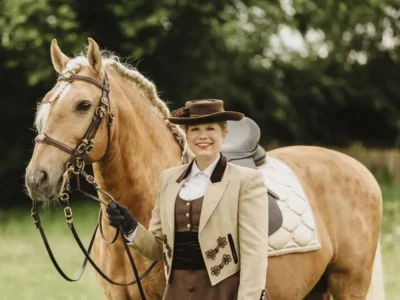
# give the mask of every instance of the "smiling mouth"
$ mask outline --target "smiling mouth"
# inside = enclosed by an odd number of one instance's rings
[[[211,143],[199,143],[195,145],[203,149],[209,147],[207,146],[211,146],[213,144]]]

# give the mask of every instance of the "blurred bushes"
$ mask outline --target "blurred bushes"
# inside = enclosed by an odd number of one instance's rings
[[[228,109],[238,110],[255,119],[262,129],[264,141],[276,140],[286,144],[314,144],[345,147],[359,140],[366,146],[397,147],[396,139],[400,132],[400,79],[399,52],[400,6],[398,0],[340,1],[283,0],[213,1],[198,2],[185,0],[145,1],[65,0],[0,0],[0,85],[3,108],[0,120],[1,128],[12,129],[4,131],[0,141],[4,152],[0,160],[0,178],[4,197],[0,203],[10,203],[21,199],[22,175],[26,163],[29,159],[35,133],[29,130],[33,120],[35,104],[55,82],[56,74],[52,68],[49,56],[49,46],[52,39],[57,38],[61,47],[68,55],[73,56],[82,50],[88,36],[93,37],[102,47],[113,51],[130,62],[155,82],[163,99],[169,102],[172,109],[182,106],[186,100],[211,97],[225,99]]]
[[[400,182],[400,149],[382,149],[366,148],[359,143],[355,143],[350,147],[346,149],[338,149],[341,151],[353,157],[358,160],[366,166],[375,176],[380,183],[384,183],[388,185],[399,184]]]

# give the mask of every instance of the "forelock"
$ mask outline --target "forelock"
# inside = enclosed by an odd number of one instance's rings
[[[40,133],[42,132],[45,126],[49,116],[51,105],[50,107],[50,103],[39,103],[37,107],[37,108],[34,125],[37,132]]]

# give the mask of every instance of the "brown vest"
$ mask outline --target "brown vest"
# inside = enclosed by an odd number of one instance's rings
[[[201,269],[205,269],[205,265],[203,259],[198,239],[198,233],[203,197],[190,201],[181,199],[178,192],[178,194],[175,205],[175,247],[173,263],[172,269],[191,269],[196,270]]]

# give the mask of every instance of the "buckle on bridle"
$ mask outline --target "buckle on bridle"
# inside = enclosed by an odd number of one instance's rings
[[[69,200],[69,194],[65,192],[63,193],[59,196],[59,197],[61,201],[65,201],[65,202]]]
[[[110,127],[113,123],[115,118],[115,116],[114,112],[110,111],[109,114],[109,121]]]
[[[31,212],[31,216],[32,216],[34,220],[33,222],[36,226],[38,229],[40,226],[40,219],[35,209],[32,206]]]
[[[85,163],[83,159],[79,157],[77,157],[73,166],[72,172],[77,175],[81,173],[81,172],[84,168],[85,167]]]
[[[95,116],[99,116],[100,114],[101,113],[102,113],[101,116],[103,116],[106,110],[104,106],[100,106],[96,108],[95,112]]]
[[[83,139],[85,140],[82,140],[80,145],[78,146],[77,151],[79,154],[83,154],[87,149],[88,144],[88,140],[87,139]]]
[[[87,177],[86,175],[86,179],[88,183],[93,184],[95,183],[95,179],[92,175],[88,175]]]
[[[68,206],[64,208],[64,214],[66,218],[66,222],[69,224],[72,224],[73,222],[73,215],[71,207]]]
[[[94,141],[92,140],[90,140],[86,148],[86,153],[88,153],[93,149],[94,145]]]

